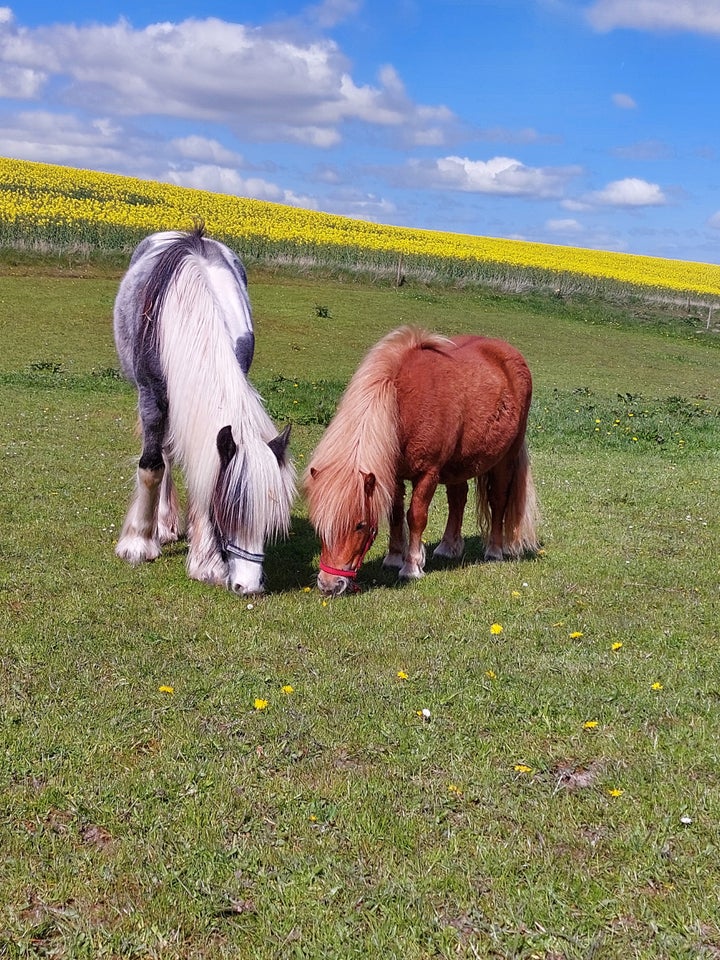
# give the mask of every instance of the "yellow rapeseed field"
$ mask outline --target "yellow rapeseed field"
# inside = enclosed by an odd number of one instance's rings
[[[485,262],[600,278],[668,290],[720,295],[720,266],[569,247],[388,226],[277,204],[73,168],[0,158],[0,223],[5,235],[22,236],[23,230],[43,231],[49,238],[74,236],[82,242],[84,230],[93,225],[119,230],[146,231],[189,228],[197,217],[205,221],[209,233],[225,237],[314,246],[367,249],[397,255],[417,255],[444,260]]]

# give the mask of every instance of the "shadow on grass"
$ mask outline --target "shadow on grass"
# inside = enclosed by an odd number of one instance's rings
[[[306,588],[316,589],[320,544],[312,525],[306,518],[293,518],[292,528],[288,537],[266,545],[264,568],[267,584],[267,595],[293,593]],[[438,542],[426,543],[427,559],[425,569],[426,576],[464,567],[484,565],[484,540],[478,536],[466,537],[464,556],[455,560],[447,558],[433,558],[432,554]],[[379,589],[402,589],[412,585],[413,581],[406,581],[399,578],[396,570],[383,568],[383,555],[368,560],[362,565],[357,581],[362,594]],[[174,543],[166,544],[163,548],[162,557],[165,562],[186,562],[188,548],[187,543],[184,539]]]
[[[268,547],[265,564],[265,571],[268,583],[268,593],[287,593],[308,587],[316,589],[320,545],[314,530],[306,518],[293,519],[293,527],[289,538]],[[432,554],[438,542],[426,544],[427,558],[425,570],[426,575],[433,574],[469,566],[481,566],[485,564],[484,554],[485,544],[480,536],[466,537],[465,551],[462,557],[455,560],[447,558],[433,558]],[[358,585],[363,593],[379,589],[402,589],[411,585],[413,581],[400,580],[395,569],[385,569],[382,564],[383,556],[377,556],[363,563],[357,579]]]

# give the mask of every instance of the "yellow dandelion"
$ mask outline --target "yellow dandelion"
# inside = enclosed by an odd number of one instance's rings
[[[583,637],[583,632],[581,631],[575,631],[571,633],[570,632],[569,637],[571,639],[578,639]]]
[[[485,671],[485,677],[488,679],[492,680],[496,679],[496,672],[491,669],[489,669]]]
[[[584,722],[583,727],[586,729],[595,729],[598,725],[598,720],[589,720]]]
[[[612,797],[619,797],[624,794],[624,790],[619,788],[614,788],[607,791],[608,795]]]
[[[525,774],[532,773],[532,768],[525,764],[519,763],[514,766],[514,771],[520,773]]]
[[[254,703],[254,708],[259,711],[267,708],[269,704],[268,700],[260,698],[255,698]]]
[[[303,592],[306,593],[310,593],[311,591],[311,587],[307,586],[306,585],[303,589]]]
[[[174,687],[169,685],[162,685],[158,687],[158,692],[170,694],[174,694]]]
[[[502,633],[503,629],[502,625],[498,623],[493,623],[490,628],[490,633],[493,635],[498,635]]]
[[[457,796],[461,796],[462,792],[461,788],[457,785],[451,782],[448,787],[448,791]]]
[[[281,691],[286,694],[291,694],[295,691],[293,686],[289,684],[286,684],[281,687]]]
[[[651,689],[655,691],[659,691],[663,689],[663,684],[657,681],[653,683],[652,682]]]
[[[397,673],[397,678],[401,680],[407,680],[408,678],[408,674],[403,670],[398,670]]]
[[[515,590],[513,590],[510,595],[514,598],[518,598],[522,596],[522,595],[521,591]]]
[[[623,647],[623,643],[619,641],[612,643],[611,649],[614,651],[618,651]]]

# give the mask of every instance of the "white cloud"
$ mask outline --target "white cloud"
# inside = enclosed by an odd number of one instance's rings
[[[660,206],[668,204],[668,200],[659,185],[636,178],[627,178],[609,183],[601,190],[590,194],[588,198],[592,203],[603,206],[626,207]]]
[[[576,198],[569,197],[561,201],[560,206],[565,210],[572,212],[584,212],[592,209],[592,205],[587,200],[583,200]]]
[[[252,198],[270,202],[280,203],[314,210],[317,206],[316,200],[310,197],[297,195],[261,178],[252,177],[244,179],[235,169],[209,164],[198,164],[189,169],[183,170],[171,169],[160,177],[163,181],[204,191]]]
[[[101,119],[85,122],[70,114],[62,114],[39,110],[10,114],[0,114],[0,155],[57,164],[120,172],[125,172],[142,162],[141,157],[147,156],[148,148],[142,147],[135,141],[121,135],[117,126],[108,120]]]
[[[714,214],[708,219],[708,225],[712,228],[716,229],[720,229],[720,210]]]
[[[528,167],[518,160],[505,157],[496,157],[486,161],[475,161],[465,157],[450,156],[431,161],[411,160],[403,171],[408,185],[508,196],[548,198],[561,196],[567,182],[581,171],[577,167],[547,168]]]
[[[228,149],[216,140],[194,135],[178,138],[171,141],[170,146],[176,150],[178,155],[186,159],[203,162],[208,161],[218,164],[242,166],[243,160],[240,155]]]
[[[564,219],[551,219],[546,222],[546,228],[553,233],[576,233],[581,232],[583,228],[577,220],[570,218]]]
[[[673,149],[665,142],[658,140],[646,140],[622,147],[618,147],[612,150],[613,155],[626,160],[630,160],[634,162],[644,162],[671,159],[673,155]]]
[[[0,91],[35,99],[44,94],[85,110],[124,116],[154,116],[221,123],[245,138],[303,143],[318,147],[331,147],[340,141],[343,125],[355,121],[406,132],[409,140],[443,142],[443,128],[456,122],[448,108],[415,104],[406,94],[402,82],[392,67],[383,67],[376,85],[359,85],[352,79],[348,62],[335,42],[329,39],[298,40],[275,29],[256,28],[212,18],[171,23],[156,23],[138,31],[123,19],[112,25],[59,24],[31,29],[17,27],[12,18],[0,19]],[[323,3],[324,15],[353,4]]]
[[[586,10],[587,18],[593,27],[600,31],[609,31],[618,28],[631,28],[645,30],[675,30],[688,31],[706,34],[720,34],[720,6],[716,0],[598,0]]]
[[[323,207],[329,212],[343,216],[373,222],[389,222],[397,210],[393,203],[373,194],[364,193],[358,190],[344,189],[333,193]]]
[[[478,134],[479,139],[486,141],[492,141],[519,144],[526,144],[542,142],[552,142],[554,138],[550,136],[540,134],[535,128],[529,127],[514,130],[502,127],[493,127],[480,130]]]
[[[637,103],[630,95],[623,93],[615,93],[612,97],[612,101],[617,108],[631,110],[637,108]]]
[[[323,0],[319,4],[307,8],[304,12],[305,16],[323,29],[332,27],[354,15],[361,7],[361,0]]]
[[[0,97],[7,99],[32,100],[37,98],[45,85],[47,78],[43,71],[4,63],[0,63]]]

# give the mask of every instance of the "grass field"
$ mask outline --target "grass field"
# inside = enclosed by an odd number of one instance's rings
[[[186,579],[182,543],[153,564],[131,570],[112,554],[138,455],[134,393],[117,375],[109,318],[120,272],[35,266],[0,273],[0,637],[1,752],[0,757],[0,956],[12,958],[391,958],[514,957],[550,960],[720,957],[719,575],[717,502],[720,430],[720,352],[702,317],[546,296],[510,297],[409,284],[394,287],[250,272],[258,340],[253,375],[278,423],[293,422],[292,447],[300,471],[366,347],[400,322],[504,336],[525,352],[537,385],[528,437],[543,514],[543,553],[535,560],[486,565],[470,524],[466,560],[456,565],[429,564],[424,580],[400,588],[381,568],[382,533],[362,570],[363,593],[328,603],[312,589],[319,547],[298,499],[290,538],[268,551],[269,594],[250,602]],[[427,533],[431,545],[442,533],[445,510],[438,494]]]

